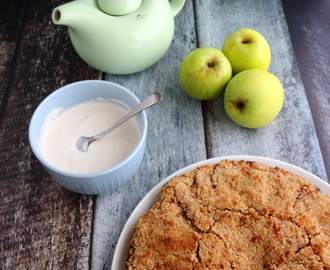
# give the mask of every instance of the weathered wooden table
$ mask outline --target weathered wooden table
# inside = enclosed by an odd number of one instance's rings
[[[300,167],[327,181],[330,174],[330,26],[329,20],[330,4],[329,0],[267,0],[187,0],[183,10],[175,17],[176,29],[172,45],[164,57],[155,66],[137,74],[121,76],[102,73],[90,67],[79,58],[70,43],[66,28],[53,25],[51,15],[52,9],[66,1],[11,0],[1,2],[0,9],[0,164],[0,269],[110,269],[113,255],[119,235],[132,210],[151,188],[167,176],[188,165],[208,158],[231,155],[253,155],[274,158]],[[156,90],[164,94],[164,101],[147,111],[149,123],[147,148],[142,165],[133,179],[111,194],[98,196],[90,196],[73,193],[59,186],[44,170],[31,152],[27,136],[28,124],[35,109],[46,96],[59,87],[72,82],[87,79],[101,79],[118,83],[129,89],[142,99]],[[213,101],[201,102],[190,98],[181,90],[178,80],[178,70],[180,62],[189,52],[199,47],[210,46],[221,48],[224,38],[232,31],[244,27],[252,28],[262,33],[270,43],[273,58],[270,71],[279,77],[285,87],[285,104],[279,116],[271,125],[258,129],[248,129],[237,126],[225,114],[221,97]]]

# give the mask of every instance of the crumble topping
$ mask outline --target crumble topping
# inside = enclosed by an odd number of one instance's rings
[[[256,162],[223,160],[218,164],[201,166],[190,172],[174,178],[163,186],[159,193],[157,203],[139,219],[136,225],[130,244],[127,260],[127,270],[169,270],[246,269],[256,270],[261,269],[323,269],[330,270],[330,197],[322,193],[316,186],[299,176],[277,167],[272,167]]]

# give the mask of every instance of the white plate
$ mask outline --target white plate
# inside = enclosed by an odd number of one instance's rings
[[[330,195],[330,185],[316,176],[298,167],[281,161],[262,157],[252,156],[225,156],[206,160],[190,165],[172,174],[155,186],[139,203],[132,213],[123,229],[117,244],[112,263],[112,270],[125,270],[125,264],[129,243],[136,223],[143,213],[149,210],[156,202],[158,193],[162,186],[177,175],[181,175],[195,169],[196,167],[208,164],[215,164],[225,159],[234,160],[239,160],[256,161],[276,168],[276,166],[301,176],[319,188],[325,194]]]

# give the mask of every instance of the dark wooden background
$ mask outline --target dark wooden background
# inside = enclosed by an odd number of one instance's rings
[[[80,195],[66,190],[54,182],[46,173],[33,155],[28,144],[27,132],[30,119],[35,109],[46,96],[59,87],[75,81],[90,79],[105,79],[106,75],[90,67],[79,58],[71,45],[66,27],[54,27],[49,16],[55,7],[68,1],[52,0],[12,0],[0,2],[0,184],[0,269],[91,269],[90,255],[92,247],[91,243],[95,202],[95,196]],[[328,178],[330,174],[330,21],[330,0],[282,0],[285,15],[299,69],[309,103]],[[195,7],[199,1],[191,1]]]

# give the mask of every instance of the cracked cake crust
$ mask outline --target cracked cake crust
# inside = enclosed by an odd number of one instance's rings
[[[135,227],[129,247],[126,270],[157,270],[167,269],[185,270],[220,269],[319,269],[330,270],[330,197],[320,192],[318,188],[301,177],[277,167],[271,167],[258,162],[223,160],[218,164],[201,166],[186,174],[175,177],[163,186],[158,195],[158,199],[154,206],[140,218]]]

